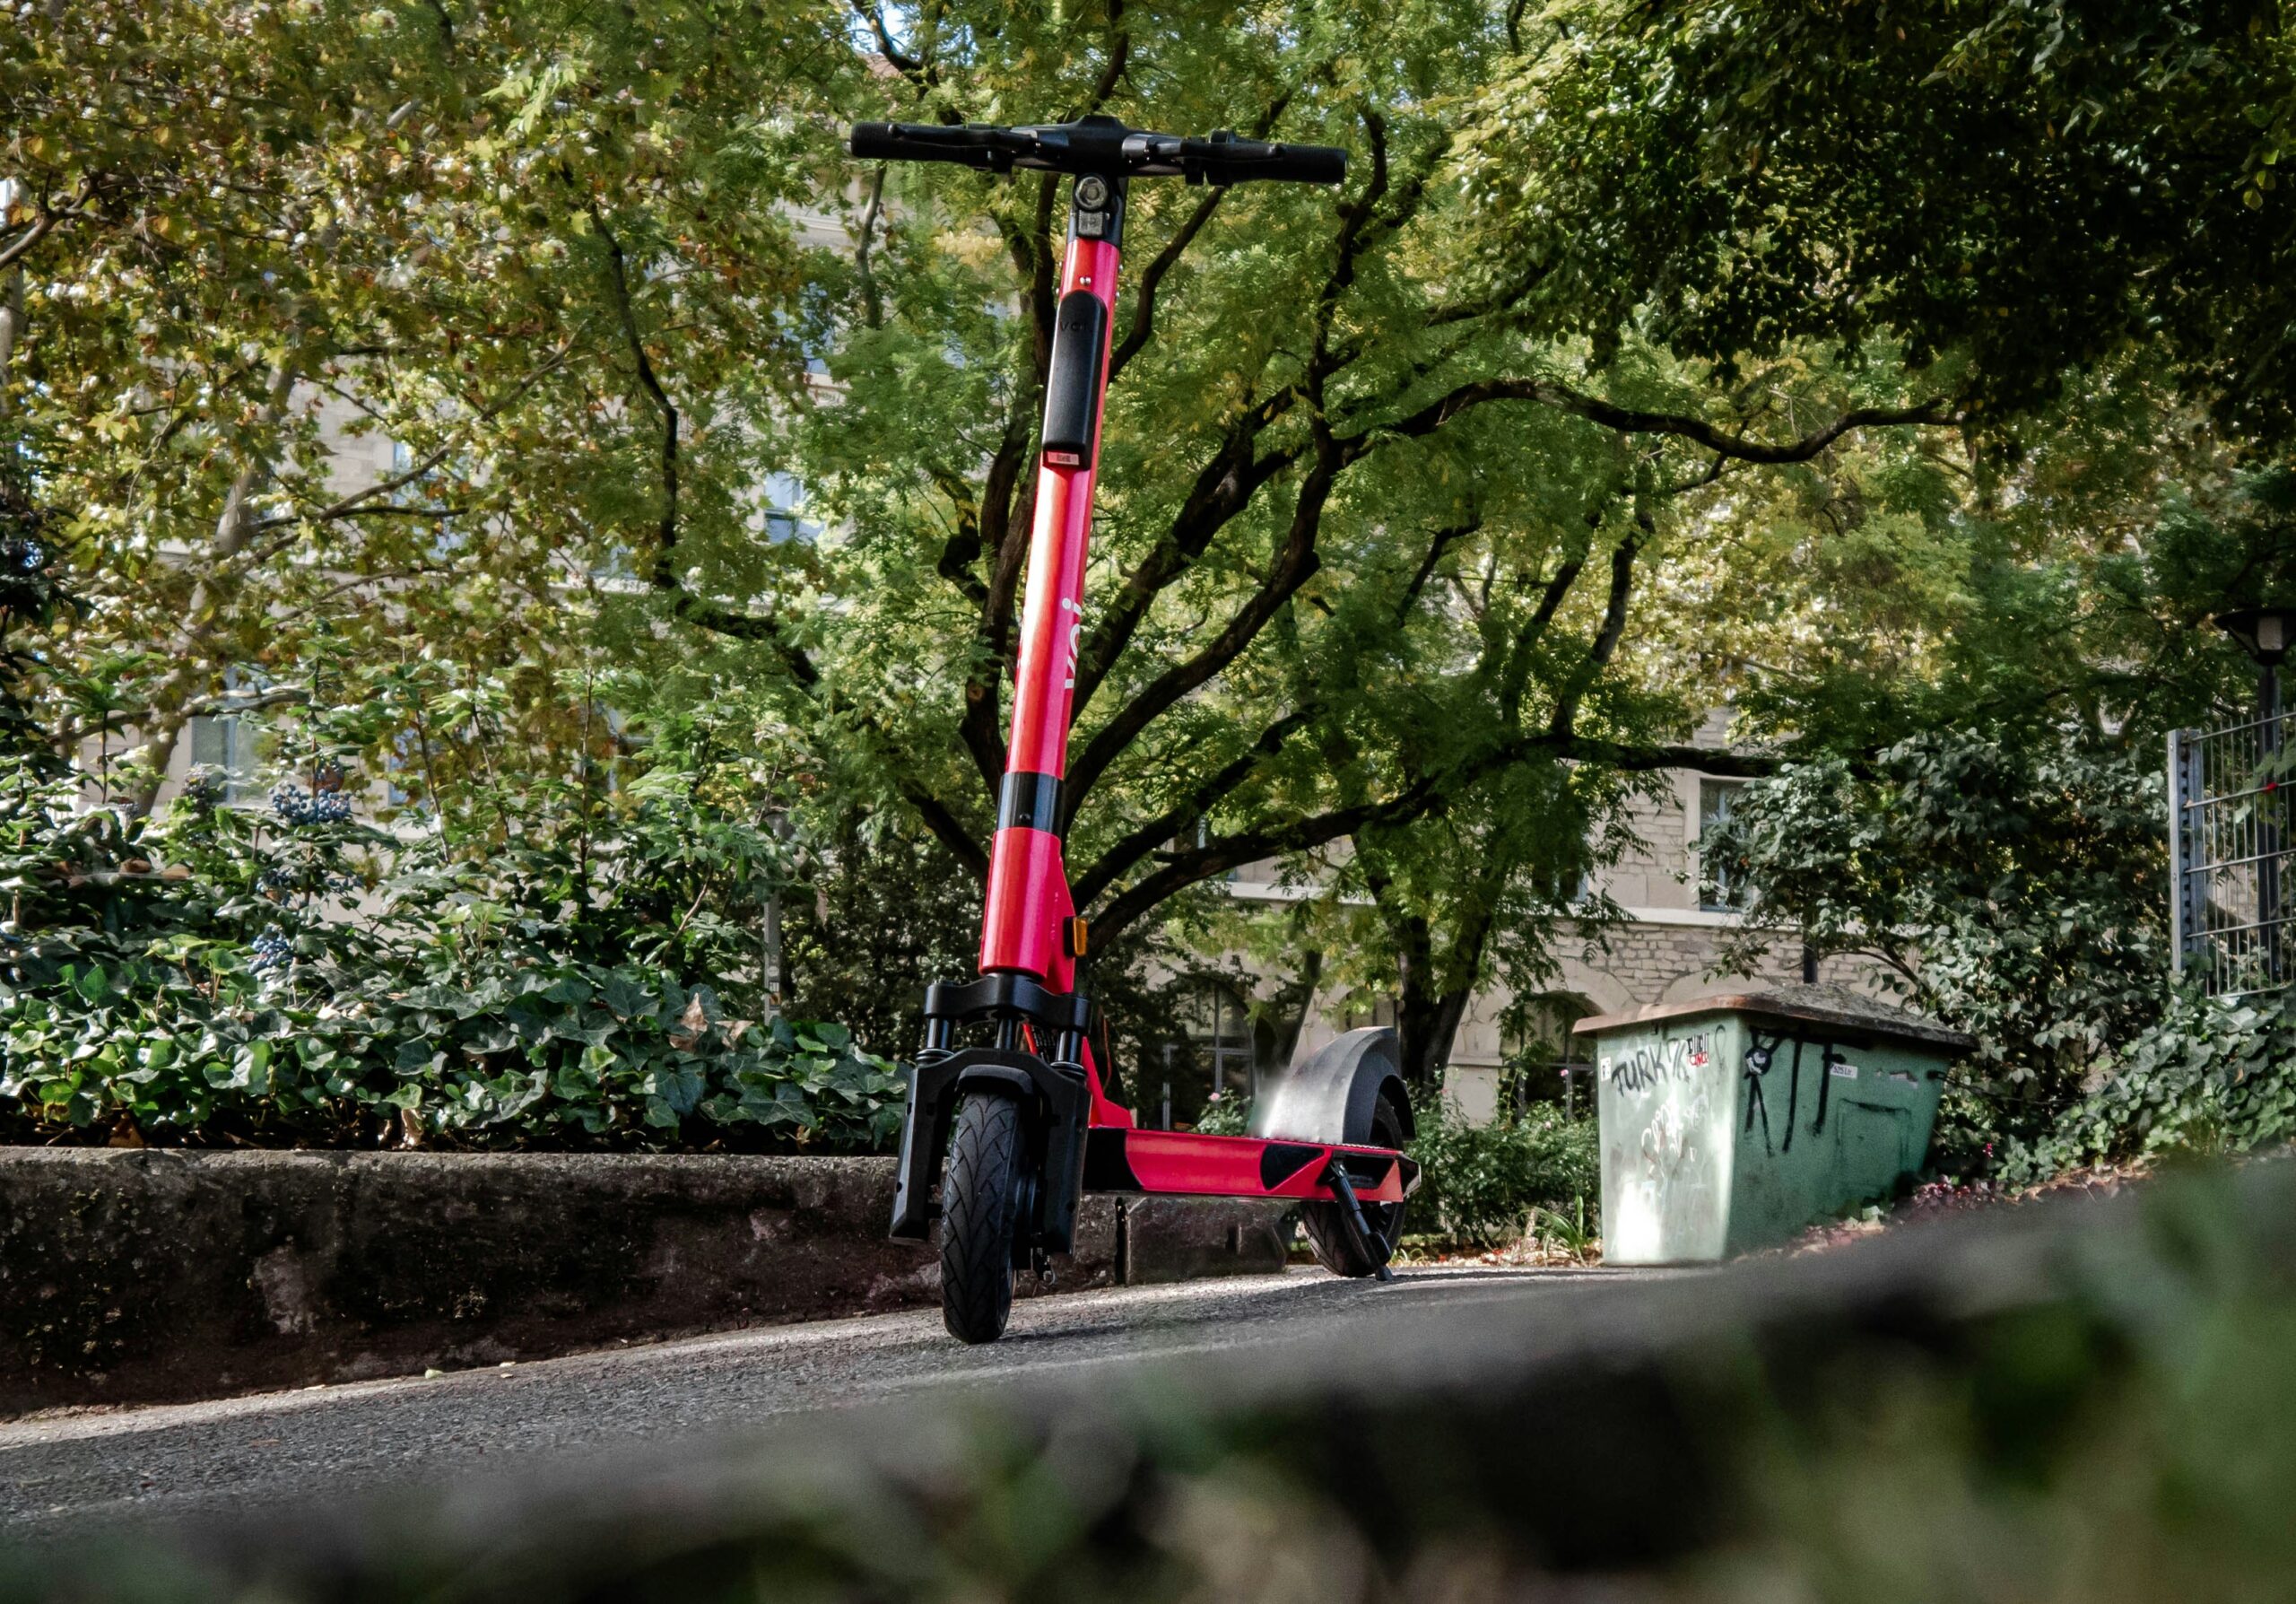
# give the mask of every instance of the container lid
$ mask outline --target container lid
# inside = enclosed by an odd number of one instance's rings
[[[1781,982],[1722,989],[1693,998],[1649,1005],[1625,1012],[1582,1018],[1572,1026],[1573,1034],[1593,1034],[1670,1019],[1726,1012],[1741,1012],[1784,1021],[1821,1024],[1926,1043],[1959,1054],[1973,1050],[1976,1039],[1906,1009],[1841,986]]]

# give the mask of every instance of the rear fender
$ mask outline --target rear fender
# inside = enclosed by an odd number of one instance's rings
[[[1253,1136],[1374,1146],[1373,1120],[1378,1098],[1385,1092],[1402,1118],[1406,1140],[1415,1135],[1415,1121],[1401,1072],[1397,1033],[1388,1027],[1365,1027],[1345,1033],[1283,1075],[1256,1103],[1250,1129]]]

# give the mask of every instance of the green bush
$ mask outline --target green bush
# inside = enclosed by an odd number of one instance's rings
[[[1193,1128],[1199,1134],[1238,1136],[1248,1133],[1253,1107],[1253,1098],[1223,1092],[1214,1092]]]
[[[1804,941],[1821,953],[1879,960],[1875,974],[1917,1008],[1977,1038],[1978,1050],[1955,1070],[1936,1124],[1935,1161],[1949,1172],[1979,1174],[2014,1143],[2044,1140],[2109,1058],[2161,1020],[2168,953],[2161,782],[2157,758],[2135,751],[1937,731],[1905,740],[1859,763],[1836,758],[1793,765],[1745,789],[1700,845],[1700,862],[1726,865],[1753,902],[1723,963],[1742,972],[1757,972],[1764,950]]]
[[[1519,1238],[1530,1225],[1534,1209],[1569,1211],[1599,1193],[1599,1140],[1593,1120],[1567,1120],[1560,1110],[1543,1104],[1482,1125],[1469,1124],[1447,1103],[1422,1113],[1409,1154],[1422,1165],[1422,1187],[1412,1205],[1412,1229],[1435,1232],[1460,1244],[1494,1244]]]
[[[1517,1240],[1526,1232],[1537,1209],[1569,1216],[1599,1193],[1599,1142],[1593,1120],[1566,1120],[1554,1106],[1541,1104],[1486,1124],[1470,1124],[1446,1101],[1418,1117],[1418,1134],[1406,1150],[1422,1167],[1422,1182],[1411,1203],[1407,1229],[1464,1245],[1493,1245]],[[1240,1135],[1248,1130],[1253,1100],[1231,1094],[1214,1097],[1194,1128],[1200,1134]]]
[[[704,771],[669,753],[610,806],[542,793],[484,853],[450,849],[439,829],[399,835],[356,820],[339,777],[282,786],[263,811],[223,806],[213,786],[195,786],[162,816],[126,824],[112,811],[75,812],[76,779],[0,765],[0,886],[12,915],[0,928],[0,1133],[22,1141],[133,1136],[156,1142],[341,1145],[442,1138],[465,1146],[726,1146],[865,1151],[887,1145],[900,1120],[903,1083],[894,1066],[859,1050],[843,1025],[735,1018],[718,977],[755,939],[726,917],[772,888],[784,845],[710,802]]]
[[[2283,995],[2251,1000],[2178,996],[2157,1023],[2135,1035],[2104,1067],[2099,1088],[2065,1112],[2047,1136],[2012,1148],[2004,1165],[2005,1178],[2017,1184],[2039,1181],[2070,1168],[2179,1155],[2215,1156],[2257,1151],[2296,1141],[2296,999]]]

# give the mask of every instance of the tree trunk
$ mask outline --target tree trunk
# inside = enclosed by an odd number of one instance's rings
[[[8,382],[14,351],[23,334],[27,322],[22,269],[18,266],[7,270],[4,291],[0,291],[0,419],[8,414]]]
[[[1407,984],[1398,1008],[1397,1023],[1403,1073],[1416,1108],[1433,1108],[1443,1095],[1445,1073],[1458,1029],[1473,994],[1470,988],[1440,992]]]
[[[1278,987],[1269,1004],[1275,1032],[1268,1067],[1278,1074],[1289,1068],[1297,1055],[1299,1041],[1309,1015],[1324,966],[1324,954],[1318,949],[1303,954],[1298,976]]]
[[[200,677],[213,668],[199,648],[222,599],[220,592],[227,588],[203,575],[196,583],[185,608],[177,644],[178,666],[156,686],[142,728],[143,744],[127,755],[144,769],[130,798],[133,816],[144,817],[152,810],[188,719],[183,710]],[[245,550],[252,531],[251,502],[269,481],[272,466],[268,454],[258,449],[234,476],[219,517],[208,555],[210,563],[223,563]],[[292,362],[282,361],[273,368],[261,421],[263,428],[273,428],[285,416],[296,374]]]

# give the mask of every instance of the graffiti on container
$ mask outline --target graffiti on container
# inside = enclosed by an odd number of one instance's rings
[[[1708,1156],[1696,1138],[1710,1118],[1710,1104],[1702,1091],[1685,1107],[1671,1101],[1660,1108],[1643,1131],[1640,1143],[1641,1172],[1646,1181],[1678,1187],[1687,1179],[1701,1179]]]
[[[1615,1058],[1603,1058],[1597,1069],[1601,1078],[1621,1092],[1631,1094],[1644,1094],[1669,1080],[1686,1083],[1710,1061],[1710,1044],[1705,1032],[1665,1041],[1656,1048],[1643,1047]]]
[[[1768,1094],[1769,1077],[1789,1042],[1783,1031],[1768,1036],[1752,1031],[1741,1065],[1746,1086],[1743,1130],[1750,1134],[1760,1125],[1765,1152],[1791,1151],[1796,1129],[1805,1045],[1814,1049],[1817,1056],[1816,1102],[1809,1134],[1815,1136],[1824,1133],[1830,1110],[1831,1085],[1835,1079],[1857,1080],[1862,1071],[1831,1042],[1805,1042],[1798,1036],[1790,1039],[1791,1053],[1786,1055],[1787,1085],[1783,1136],[1774,1146]],[[1911,1082],[1911,1077],[1892,1072],[1891,1079]]]
[[[1605,1168],[1622,1184],[1617,1215],[1618,1229],[1643,1240],[1643,1251],[1670,1257],[1718,1251],[1719,1240],[1700,1247],[1705,1234],[1720,1221],[1719,1195],[1727,1162],[1726,1113],[1718,1129],[1714,1103],[1708,1088],[1688,1088],[1670,1081],[1644,1105],[1648,1117],[1612,1134]]]

